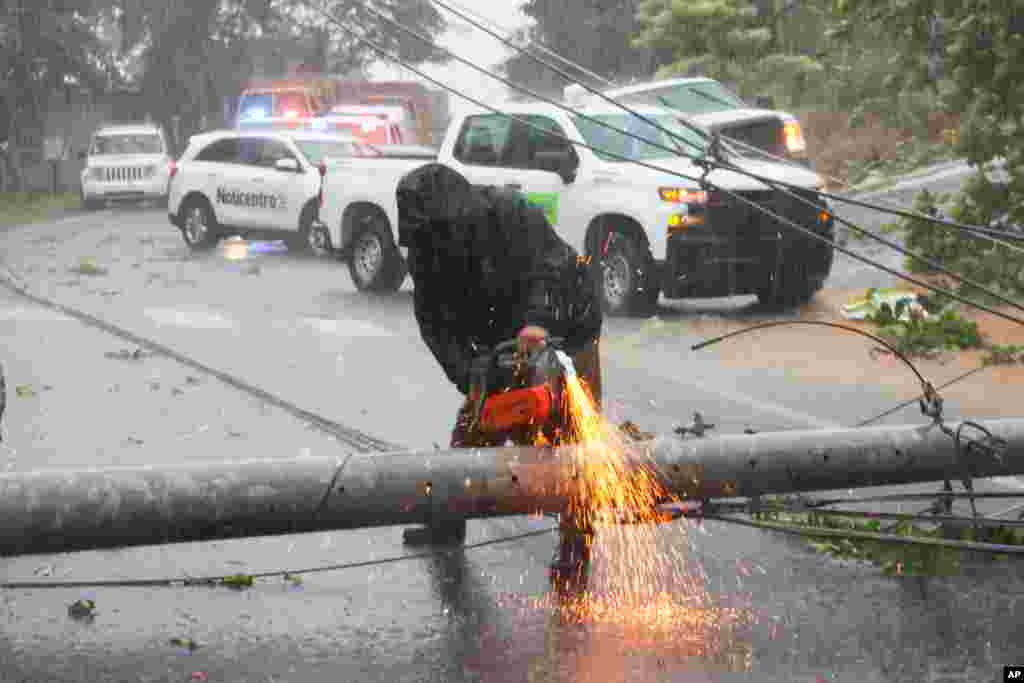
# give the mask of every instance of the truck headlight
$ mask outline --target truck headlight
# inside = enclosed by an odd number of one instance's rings
[[[156,165],[151,165],[144,168],[143,173],[143,177],[147,179],[151,178],[155,175],[156,171]]]
[[[88,170],[88,174],[89,178],[95,181],[100,181],[103,177],[103,169],[101,168],[95,167]]]
[[[679,203],[691,205],[703,205],[707,203],[708,199],[707,192],[703,191],[698,191],[685,188],[662,187],[658,189],[659,196],[663,201],[671,203]]]

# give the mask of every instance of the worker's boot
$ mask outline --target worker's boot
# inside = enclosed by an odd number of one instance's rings
[[[448,520],[430,525],[411,529],[406,529],[403,534],[404,543],[413,546],[436,545],[457,545],[465,542],[467,524],[466,520]]]

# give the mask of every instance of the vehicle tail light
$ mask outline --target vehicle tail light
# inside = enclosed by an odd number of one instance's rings
[[[801,126],[799,122],[793,120],[785,123],[783,129],[783,142],[787,151],[791,154],[803,154],[806,150],[806,143],[803,135]]]
[[[172,160],[169,163],[169,178],[172,179],[177,175],[178,167],[176,161]]]

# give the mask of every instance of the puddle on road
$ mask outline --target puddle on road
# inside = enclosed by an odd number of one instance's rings
[[[320,334],[337,336],[346,338],[361,337],[395,337],[397,333],[364,321],[350,319],[302,318],[301,322],[310,327]]]

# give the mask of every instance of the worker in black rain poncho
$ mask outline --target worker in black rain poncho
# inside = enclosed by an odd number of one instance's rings
[[[520,350],[528,351],[544,344],[547,336],[564,338],[563,348],[570,356],[598,406],[601,400],[601,375],[598,343],[603,320],[595,270],[556,234],[542,210],[528,203],[521,194],[507,189],[473,186],[455,170],[433,162],[408,173],[398,184],[399,245],[408,248],[409,269],[413,281],[415,313],[422,337],[448,377],[467,398],[457,416],[451,439],[452,448],[494,445],[471,428],[474,388],[470,386],[472,364],[479,354],[506,340],[518,339]],[[427,528],[406,533],[406,542],[461,541],[465,537],[465,520],[437,521]]]

